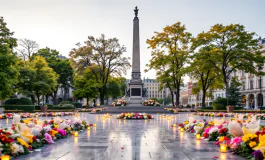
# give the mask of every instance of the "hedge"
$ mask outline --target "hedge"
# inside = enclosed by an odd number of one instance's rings
[[[70,101],[63,101],[61,102],[57,105],[62,106],[66,104],[72,104],[72,102]]]
[[[75,106],[74,107],[78,108],[82,108],[82,103],[76,102],[71,103]]]
[[[23,110],[25,112],[34,112],[35,108],[35,106],[33,105],[4,105],[3,108],[4,106],[5,110]]]
[[[65,110],[72,109],[76,109],[73,105],[69,105],[59,106],[53,105],[55,106],[48,107],[48,110]]]
[[[5,106],[6,105],[33,105],[30,99],[23,97],[19,98],[11,98],[5,101],[3,105]]]

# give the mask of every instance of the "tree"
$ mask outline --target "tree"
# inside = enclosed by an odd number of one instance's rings
[[[56,104],[57,93],[59,88],[59,87],[64,88],[64,90],[68,89],[68,88],[72,87],[73,79],[73,68],[72,68],[69,60],[67,59],[60,59],[59,56],[59,52],[56,50],[51,49],[47,47],[46,48],[40,49],[35,55],[44,57],[48,64],[59,76],[58,81],[57,80],[58,85],[54,88],[53,92],[51,95],[53,99],[53,103]],[[65,95],[65,92],[64,93]]]
[[[234,105],[239,104],[241,102],[242,98],[242,96],[240,92],[239,92],[241,87],[241,83],[238,81],[237,77],[232,77],[230,84],[230,86],[228,90],[229,104]]]
[[[89,99],[92,98],[96,98],[98,94],[98,89],[100,85],[96,82],[95,77],[91,70],[88,68],[84,71],[82,76],[80,75],[77,76],[74,81],[74,85],[75,89],[73,93],[74,97],[78,99],[81,98],[86,98],[87,102],[87,107],[89,104]]]
[[[50,68],[44,58],[36,55],[31,63],[28,61],[29,62],[25,62],[29,64],[26,66],[30,67],[29,69],[34,71],[36,76],[35,77],[30,83],[32,83],[33,84],[32,89],[33,93],[36,95],[38,104],[40,104],[40,96],[43,95],[50,94],[58,84],[57,83],[58,75],[54,72],[52,68]],[[21,76],[23,76],[22,74]]]
[[[166,26],[162,32],[155,32],[155,36],[147,40],[147,43],[152,50],[152,59],[150,60],[149,69],[157,69],[162,66],[164,68],[158,71],[166,73],[159,73],[156,75],[160,78],[167,76],[170,84],[167,86],[171,86],[176,95],[176,105],[179,105],[180,89],[182,82],[182,77],[186,74],[185,65],[189,59],[189,55],[192,51],[190,45],[192,37],[191,33],[187,32],[185,26],[178,22],[170,26]]]
[[[34,84],[34,83],[36,79],[36,72],[34,68],[30,65],[26,64],[29,62],[21,60],[20,60],[18,64],[19,68],[19,73],[18,83],[16,85],[17,90],[18,88],[18,92],[22,93],[23,95],[27,95],[31,97],[31,100],[34,105],[35,101]]]
[[[106,39],[105,35],[102,34],[100,38],[94,38],[93,36],[89,36],[87,41],[85,42],[86,46],[80,47],[71,51],[70,54],[71,59],[74,69],[76,69],[79,74],[78,69],[87,67],[91,70],[94,75],[96,80],[100,85],[100,100],[101,104],[104,104],[104,98],[106,91],[106,86],[108,82],[110,76],[121,76],[123,73],[126,74],[128,68],[131,66],[129,62],[129,58],[125,57],[122,57],[122,53],[126,52],[126,48],[120,45],[118,39],[114,38]]]
[[[36,41],[31,40],[27,39],[20,39],[19,42],[19,47],[15,49],[19,52],[19,57],[21,57],[24,61],[28,60],[31,61],[33,57],[39,46]]]
[[[121,87],[119,81],[119,79],[114,77],[110,77],[109,81],[106,88],[106,96],[109,97],[109,96],[113,98],[114,99],[115,99],[119,96],[121,96]]]
[[[223,88],[222,84],[220,81],[218,74],[216,74],[214,68],[213,64],[206,60],[211,58],[211,54],[209,52],[207,48],[200,48],[198,52],[197,52],[192,56],[193,60],[189,67],[187,67],[187,71],[189,74],[190,78],[197,81],[193,86],[192,91],[193,94],[198,94],[202,92],[202,107],[206,107],[205,102],[207,94],[207,91],[211,89],[211,90],[215,90],[221,88]],[[212,96],[210,95],[209,95],[207,96]]]
[[[222,79],[223,83],[226,87],[226,92],[228,89],[228,78],[233,71],[238,70],[243,70],[250,73],[258,74],[257,69],[257,64],[264,64],[264,58],[259,50],[258,40],[254,38],[255,32],[250,32],[252,33],[246,31],[244,26],[239,24],[232,24],[225,26],[221,24],[216,24],[207,32],[203,32],[198,35],[196,43],[194,43],[195,48],[196,46],[207,48],[211,56],[211,57],[206,60],[211,63],[215,68],[215,72],[222,75]]]
[[[18,71],[16,67],[17,58],[16,57],[13,53],[13,49],[17,44],[16,39],[12,37],[14,33],[9,30],[6,25],[7,25],[4,21],[3,17],[0,17],[0,100],[5,99],[11,96],[14,92],[14,86],[17,82],[18,75],[19,75]]]

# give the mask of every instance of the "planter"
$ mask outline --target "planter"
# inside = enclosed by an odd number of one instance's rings
[[[42,112],[46,113],[48,109],[48,106],[42,106],[41,109]]]
[[[234,106],[226,106],[227,112],[229,113],[234,111]]]

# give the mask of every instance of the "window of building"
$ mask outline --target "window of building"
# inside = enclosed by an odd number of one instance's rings
[[[250,89],[253,89],[253,80],[250,80]]]
[[[243,77],[245,73],[242,69],[242,75]]]
[[[245,90],[245,82],[242,82],[242,90]]]
[[[234,72],[234,76],[237,76],[237,72],[235,70]]]

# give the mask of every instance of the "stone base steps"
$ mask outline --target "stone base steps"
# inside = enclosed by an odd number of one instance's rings
[[[117,107],[105,107],[105,111],[101,111],[96,113],[99,114],[104,114],[108,113],[113,114],[118,114],[126,112],[131,112],[146,113],[150,113],[154,114],[158,113],[171,114],[173,113],[166,110],[165,111],[163,106],[158,107],[150,106],[152,107],[148,106],[133,106],[127,105],[129,106]]]

